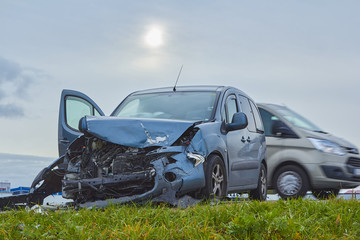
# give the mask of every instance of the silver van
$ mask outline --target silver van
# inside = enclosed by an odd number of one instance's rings
[[[350,143],[344,140],[323,131],[305,118],[286,107],[272,104],[258,104],[264,127],[266,138],[267,151],[266,155],[268,166],[268,171],[267,175],[268,179],[269,189],[274,189],[283,199],[303,197],[310,189],[313,195],[319,199],[324,199],[338,195],[340,189],[347,188],[353,188],[360,185],[360,159],[358,149]]]

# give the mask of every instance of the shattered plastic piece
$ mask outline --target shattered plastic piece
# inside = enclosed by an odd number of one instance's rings
[[[47,214],[42,206],[41,206],[37,204],[37,205],[32,206],[30,209],[30,211],[32,211],[36,213],[45,214]]]

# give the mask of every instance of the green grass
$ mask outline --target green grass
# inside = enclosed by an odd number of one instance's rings
[[[116,205],[103,209],[81,209],[77,211],[72,209],[64,210],[46,211],[42,213],[36,213],[36,211],[12,210],[0,213],[0,239],[120,239],[360,239],[360,202],[356,200],[333,200],[325,201],[299,200],[266,202],[248,201],[241,200],[237,202],[216,204],[204,203],[183,209],[170,207],[166,205]]]

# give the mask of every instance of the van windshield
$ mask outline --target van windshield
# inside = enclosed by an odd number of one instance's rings
[[[198,92],[184,92],[178,91],[176,92],[148,93],[132,95],[126,98],[114,112],[112,115],[114,116],[136,118],[146,118],[169,119],[192,121],[209,121],[212,115],[215,105],[217,93],[215,92],[200,91]]]
[[[308,130],[318,132],[320,132],[324,133],[321,129],[308,120],[302,116],[291,110],[285,107],[280,107],[275,110],[279,113],[279,114],[293,124],[294,126]]]

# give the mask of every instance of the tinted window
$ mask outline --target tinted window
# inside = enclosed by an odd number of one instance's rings
[[[246,114],[248,120],[248,124],[247,129],[252,132],[256,132],[256,128],[255,121],[249,101],[246,97],[239,95],[240,105],[241,111]]]
[[[294,125],[300,128],[301,128],[312,131],[322,131],[321,129],[305,118],[293,111],[285,107],[279,106],[278,106],[276,110],[276,112]]]
[[[261,108],[259,108],[260,113],[264,127],[265,135],[268,136],[275,136],[272,133],[272,127],[274,123],[274,121],[279,121],[279,119],[275,116],[269,112]]]

